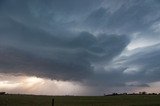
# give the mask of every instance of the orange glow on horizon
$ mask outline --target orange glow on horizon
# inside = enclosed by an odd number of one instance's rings
[[[83,91],[84,91],[84,88],[76,82],[64,81],[51,80],[49,79],[36,77],[34,76],[17,76],[6,74],[1,74],[0,72],[0,91],[4,91],[8,93],[17,93],[34,94],[51,95],[64,95],[73,94],[77,95]]]

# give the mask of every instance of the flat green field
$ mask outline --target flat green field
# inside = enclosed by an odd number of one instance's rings
[[[55,101],[55,105],[53,106],[160,106],[160,95],[128,95],[110,96],[42,96],[24,95],[0,95],[0,106],[52,106],[52,99],[53,97]]]

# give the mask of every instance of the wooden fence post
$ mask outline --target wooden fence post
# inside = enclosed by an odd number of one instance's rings
[[[54,97],[52,100],[52,106],[54,106]]]

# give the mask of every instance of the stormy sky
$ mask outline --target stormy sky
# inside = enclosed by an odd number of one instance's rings
[[[0,0],[0,79],[0,91],[5,91],[11,93],[53,94],[60,95],[100,95],[104,93],[121,92],[136,92],[144,90],[148,92],[160,92],[157,88],[160,86],[160,7],[160,0]]]

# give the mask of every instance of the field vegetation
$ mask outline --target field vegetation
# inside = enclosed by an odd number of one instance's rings
[[[128,95],[104,96],[44,96],[26,95],[12,95],[6,94],[8,95],[0,95],[0,106],[52,106],[52,100],[54,97],[54,106],[160,106],[160,95]]]

